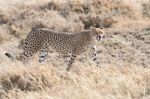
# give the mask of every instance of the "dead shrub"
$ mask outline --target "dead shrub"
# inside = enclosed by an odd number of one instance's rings
[[[59,14],[65,18],[67,18],[69,15],[71,11],[70,6],[66,4],[62,4],[60,11],[59,9]]]
[[[20,30],[18,25],[12,24],[10,25],[9,26],[9,34],[13,35],[15,37],[20,38]]]
[[[0,43],[2,43],[3,39],[2,35],[0,33]]]
[[[95,19],[94,21],[95,17],[94,19],[93,17],[89,15],[90,16],[80,16],[79,18],[82,22],[84,25],[84,29],[88,29],[92,26],[95,26]],[[100,21],[99,19],[98,21]],[[98,23],[98,25],[99,25],[99,24]]]
[[[21,76],[21,75],[12,74],[6,77],[3,77],[0,82],[2,87],[5,91],[6,92],[10,91],[8,90],[19,89],[23,91],[29,91],[42,90],[44,86],[42,86],[42,82],[40,78],[39,77],[32,74],[26,75],[26,74]]]
[[[69,4],[73,12],[79,13],[83,13],[84,12],[82,6],[81,1],[79,0],[75,0],[71,2],[69,2]]]
[[[146,3],[142,4],[142,13],[144,17],[146,17],[150,18],[150,2],[148,3]]]
[[[41,28],[48,28],[48,26],[47,26],[43,23],[39,21],[38,22],[36,21],[35,23],[35,20],[32,24],[32,29]]]
[[[39,9],[46,11],[47,10],[56,10],[61,9],[58,7],[60,7],[59,3],[58,3],[54,1],[50,1],[50,2],[46,4],[39,7]]]
[[[125,17],[134,18],[136,17],[135,14],[136,11],[134,10],[132,6],[124,4],[120,4],[122,3],[119,4],[111,5],[112,7],[111,6],[110,10],[112,14],[112,15],[117,16],[121,16]]]
[[[0,44],[1,44],[5,41],[9,40],[11,37],[7,32],[6,28],[5,27],[1,27],[0,30]]]
[[[102,18],[100,23],[103,28],[108,28],[113,27],[111,26],[117,22],[119,21],[115,20],[111,17],[105,17],[103,18]]]
[[[6,24],[8,21],[9,20],[8,17],[7,18],[4,14],[0,14],[0,24]]]
[[[90,16],[80,16],[79,18],[82,22],[84,24],[84,28],[87,29],[88,29],[93,26],[93,27],[102,28],[110,28],[113,24],[117,22],[118,21],[116,21],[111,17],[106,17],[94,16],[88,15]]]

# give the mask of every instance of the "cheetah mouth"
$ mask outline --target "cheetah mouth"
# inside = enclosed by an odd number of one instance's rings
[[[97,40],[100,41],[102,37],[101,36],[97,36]]]

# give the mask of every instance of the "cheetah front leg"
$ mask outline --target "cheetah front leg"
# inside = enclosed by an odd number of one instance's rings
[[[74,54],[72,54],[69,61],[66,71],[69,71],[76,58],[76,55]]]
[[[97,57],[97,53],[96,46],[90,46],[92,50],[92,55],[91,55],[93,59],[93,60],[96,64],[98,68],[100,66],[101,67],[99,62],[99,58]]]
[[[48,53],[48,46],[44,46],[40,49],[39,54],[39,62],[42,63],[46,60],[44,59],[47,59]]]

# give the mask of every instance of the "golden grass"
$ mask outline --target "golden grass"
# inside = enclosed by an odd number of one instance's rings
[[[150,0],[78,0],[10,0],[1,0],[0,3],[0,99],[150,99],[150,67],[149,57],[150,39],[149,35],[150,31],[149,29],[150,25],[150,12],[149,14]],[[43,64],[38,63],[37,54],[33,56],[28,64],[22,64],[21,62],[9,60],[4,54],[6,52],[10,52],[13,56],[17,55],[21,52],[19,43],[23,40],[32,28],[41,27],[50,28],[59,31],[79,32],[84,29],[88,29],[92,26],[99,27],[104,27],[107,32],[103,41],[97,44],[99,53],[98,56],[101,60],[102,68],[97,67],[86,54],[81,55],[77,60],[69,72],[65,71],[66,67],[66,64],[62,58],[55,53],[50,53],[47,61]]]
[[[62,71],[61,71],[57,68],[46,64],[42,66],[38,63],[34,62],[25,67],[20,63],[16,62],[14,63],[4,63],[0,70],[1,76],[0,75],[1,87],[5,90],[2,90],[3,94],[2,97],[12,98],[15,97],[19,97],[22,99],[29,99],[27,98],[39,99],[41,98],[46,99],[46,97],[59,98],[66,98],[64,99],[71,98],[71,99],[78,98],[83,98],[88,99],[92,98],[101,99],[114,98],[123,99],[140,98],[140,99],[147,94],[149,90],[150,74],[149,69],[145,68],[138,67],[130,64],[119,67],[108,65],[104,66],[104,68],[100,68],[92,66],[89,65],[85,63],[86,64],[85,66],[78,63],[74,66],[70,72]]]

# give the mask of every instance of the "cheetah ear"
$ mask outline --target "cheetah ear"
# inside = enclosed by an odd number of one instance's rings
[[[96,29],[94,27],[90,27],[90,30],[93,31]]]

